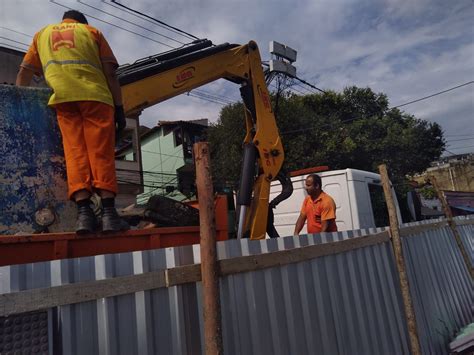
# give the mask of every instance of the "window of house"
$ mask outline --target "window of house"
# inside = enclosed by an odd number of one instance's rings
[[[183,141],[182,132],[181,128],[176,128],[178,129],[175,129],[173,133],[174,133],[174,139],[175,147],[177,147],[183,144]]]

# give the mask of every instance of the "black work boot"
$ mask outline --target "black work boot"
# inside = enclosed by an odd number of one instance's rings
[[[97,220],[95,215],[90,205],[78,205],[78,210],[76,228],[76,233],[81,235],[85,234],[94,233],[98,226]]]
[[[129,229],[130,227],[128,223],[122,219],[121,219],[116,210],[115,207],[103,207],[102,218],[102,232],[106,233],[111,232],[124,231]]]

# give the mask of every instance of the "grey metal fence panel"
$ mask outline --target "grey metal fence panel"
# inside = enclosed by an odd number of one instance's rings
[[[402,308],[398,286],[394,281],[396,277],[390,245],[387,243],[336,255],[327,256],[313,260],[255,272],[225,276],[221,281],[224,350],[229,354],[382,354],[399,354],[408,353],[407,332],[402,315]],[[245,241],[228,245],[226,257],[258,254],[262,251],[273,251],[289,249],[300,246],[318,244],[323,240],[318,236],[311,235],[298,238],[289,237],[261,242]],[[343,239],[341,234],[325,234],[326,239]]]
[[[308,261],[258,271],[221,277],[221,298],[224,350],[228,354],[409,354],[409,346],[397,274],[390,242],[333,255],[329,255]],[[54,310],[55,353],[80,354],[203,354],[202,284],[198,283],[177,286],[59,307]],[[450,231],[447,227],[402,238],[403,246],[424,354],[445,354],[447,343],[458,329],[472,321],[473,286]],[[74,259],[5,267],[0,268],[0,293],[4,293],[137,274],[200,262],[199,245]],[[217,243],[219,259],[258,254],[347,239],[380,232],[383,228],[280,238],[260,241],[234,240]],[[463,225],[458,228],[472,255],[473,225]]]
[[[459,329],[473,321],[474,288],[472,280],[464,263],[449,226],[435,230],[430,230],[411,236],[402,239],[404,253],[407,265],[411,293],[412,295],[423,354],[444,354],[448,352],[447,346]]]

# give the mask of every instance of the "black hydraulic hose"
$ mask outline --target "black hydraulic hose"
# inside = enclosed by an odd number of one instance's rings
[[[291,196],[293,192],[293,187],[291,179],[287,174],[280,171],[276,177],[276,179],[280,182],[282,186],[282,190],[280,194],[273,199],[270,203],[270,208],[274,208],[281,202],[285,200]]]
[[[241,96],[243,100],[245,107],[249,112],[251,116],[254,123],[256,122],[256,110],[255,105],[254,94],[251,87],[249,83],[245,82],[240,88]]]
[[[240,181],[240,185],[238,194],[237,199],[237,204],[241,206],[250,206],[252,197],[256,167],[256,163],[258,152],[254,144],[252,143],[248,143],[244,145],[243,161],[241,174]]]
[[[278,238],[279,235],[274,225],[274,214],[273,209],[281,202],[285,200],[290,197],[293,191],[293,187],[291,179],[287,174],[280,171],[276,178],[280,182],[282,186],[282,190],[280,194],[272,200],[269,204],[269,208],[267,218],[267,225],[266,229],[268,234],[270,238]]]

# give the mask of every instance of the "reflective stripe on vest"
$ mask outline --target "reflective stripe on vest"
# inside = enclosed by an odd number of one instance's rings
[[[45,78],[49,86],[54,90],[48,104],[52,105],[63,102],[82,101],[99,101],[113,106],[113,100],[101,64],[98,46],[92,35],[85,25],[78,23],[62,23],[45,27],[39,34],[37,44]]]

